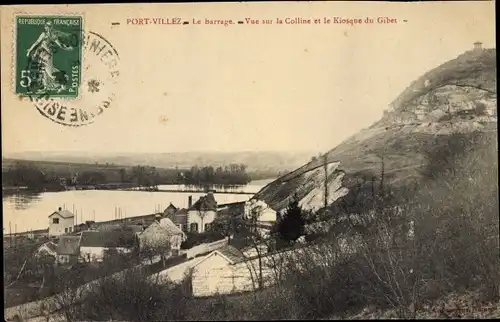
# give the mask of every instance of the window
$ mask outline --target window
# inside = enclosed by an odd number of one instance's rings
[[[59,224],[59,218],[53,218],[53,224]]]
[[[210,223],[209,225],[208,223],[204,225],[204,229],[205,231],[209,231],[210,229]]]
[[[180,229],[182,230],[182,224],[177,224],[176,226]]]
[[[193,232],[198,232],[198,223],[191,223],[190,227],[190,231]]]
[[[68,228],[65,228],[65,233],[68,233]]]

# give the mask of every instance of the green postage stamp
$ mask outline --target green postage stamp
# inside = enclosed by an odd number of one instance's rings
[[[81,16],[46,16],[40,15],[34,16],[20,15],[15,18],[16,35],[15,40],[16,51],[15,64],[15,93],[20,96],[31,97],[41,95],[56,98],[74,98],[78,97],[81,79],[82,65],[82,54],[83,20]]]

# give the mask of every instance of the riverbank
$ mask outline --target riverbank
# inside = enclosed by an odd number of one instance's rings
[[[132,184],[102,184],[100,185],[77,185],[73,186],[47,187],[36,189],[31,189],[27,187],[2,187],[3,195],[8,195],[27,192],[28,193],[57,192],[79,190],[77,191],[94,190],[104,190],[129,191],[163,192],[172,193],[205,193],[209,190],[214,190],[214,192],[222,194],[254,194],[257,192],[231,191],[223,188],[221,189],[213,189],[209,188],[197,189],[163,189],[156,187],[142,187]],[[185,185],[181,183],[175,184],[161,184],[164,185]],[[244,185],[236,185],[233,187],[246,186]]]

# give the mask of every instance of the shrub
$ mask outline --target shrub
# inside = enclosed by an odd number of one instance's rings
[[[187,235],[187,239],[181,243],[181,249],[189,249],[193,247],[204,243],[208,243],[220,240],[224,238],[225,238],[225,236],[219,232],[208,231],[206,232],[200,233],[196,233],[188,232]]]
[[[84,319],[99,320],[113,320],[144,321],[175,320],[186,319],[186,311],[187,297],[182,286],[163,281],[160,284],[149,278],[140,270],[130,270],[120,277],[107,277],[91,288],[82,301],[82,310],[80,318]]]

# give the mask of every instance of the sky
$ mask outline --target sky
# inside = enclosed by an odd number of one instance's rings
[[[416,3],[335,3],[166,4],[91,5],[19,7],[2,8],[2,134],[2,154],[27,151],[75,151],[119,153],[123,152],[156,153],[194,151],[326,151],[379,119],[389,103],[413,81],[424,73],[472,48],[473,41],[481,41],[488,49],[495,46],[494,2]],[[63,126],[43,117],[29,101],[19,100],[7,79],[12,79],[12,51],[13,33],[9,18],[19,9],[39,13],[80,12],[84,14],[85,28],[103,35],[117,50],[120,56],[120,75],[117,86],[112,89],[117,98],[93,124],[75,128]],[[225,19],[242,20],[247,17],[274,20],[272,25],[234,25],[226,27],[219,25],[127,25],[126,19],[142,17],[180,17],[184,20]],[[336,16],[349,18],[380,17],[396,18],[400,23],[363,25],[317,24],[307,25],[275,24],[277,17],[323,18]],[[120,22],[120,26],[111,26],[114,21]]]

